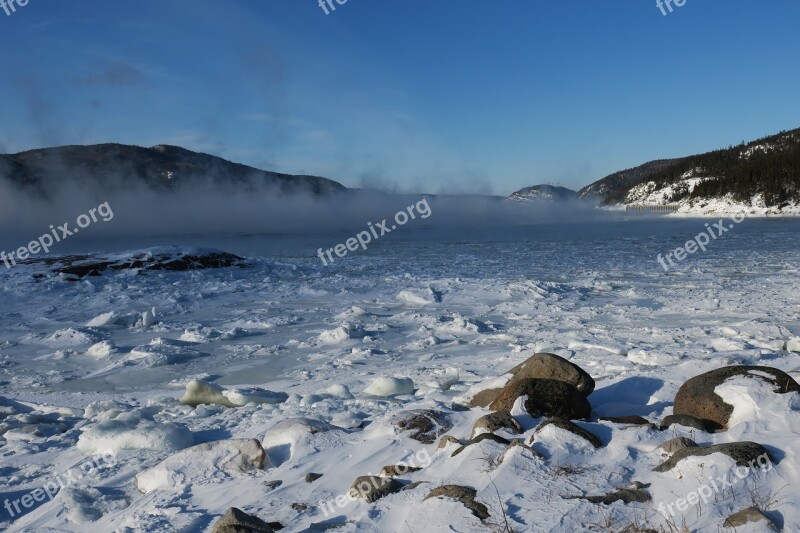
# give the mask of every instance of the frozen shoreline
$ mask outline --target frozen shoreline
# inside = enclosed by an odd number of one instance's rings
[[[252,258],[246,267],[183,272],[114,272],[76,282],[33,278],[27,265],[11,272],[2,288],[5,306],[0,318],[0,362],[5,430],[0,449],[0,503],[22,497],[109,445],[115,448],[115,463],[32,508],[11,525],[0,507],[0,518],[14,532],[49,527],[69,531],[204,531],[231,506],[285,526],[287,532],[305,531],[316,523],[341,524],[339,531],[440,531],[451,525],[465,531],[482,531],[487,526],[460,503],[442,498],[423,499],[433,487],[445,483],[473,487],[494,521],[501,514],[491,480],[495,480],[515,530],[575,531],[598,523],[598,512],[618,520],[636,514],[654,524],[662,523],[653,509],[697,488],[694,458],[681,463],[683,478],[651,471],[664,460],[655,448],[672,436],[689,436],[702,445],[752,439],[786,456],[771,471],[751,477],[756,489],[774,492],[798,481],[787,458],[797,454],[797,402],[761,401],[764,417],[747,414],[747,396],[735,382],[725,394],[742,405],[744,420],[726,433],[707,434],[685,427],[629,429],[596,419],[578,424],[601,438],[600,449],[554,426],[537,431],[540,421],[517,412],[524,434],[497,433],[507,438],[534,439],[542,461],[520,446],[506,454],[503,444],[483,441],[452,458],[455,444],[440,450],[435,442],[445,433],[465,442],[484,409],[453,409],[535,352],[552,351],[585,369],[598,383],[589,400],[595,416],[639,415],[656,424],[670,413],[677,389],[689,378],[725,364],[764,364],[798,375],[800,359],[785,349],[800,333],[796,229],[764,224],[745,227],[665,275],[654,256],[692,227],[671,221],[659,226],[665,233],[611,241],[595,237],[505,242],[389,243],[330,268],[320,266],[313,257]],[[425,452],[431,460],[422,470],[401,476],[402,482],[428,482],[374,502],[351,501],[327,516],[319,505],[345,494],[355,479],[402,461],[419,463]],[[223,439],[256,439],[265,447],[269,464],[261,469],[228,468],[215,450],[160,463],[188,446]],[[434,444],[423,444],[395,425],[401,413],[420,410],[441,411],[452,428],[434,432]],[[222,386],[229,401],[254,400],[243,407],[181,405],[179,401],[192,378]],[[652,504],[599,504],[562,497],[603,494],[634,482],[651,483]],[[726,498],[697,514],[693,506],[686,514],[692,527],[713,530],[743,502]],[[725,475],[734,465],[723,455],[702,458],[707,474]],[[787,529],[800,524],[794,496],[777,506]],[[324,474],[310,484],[308,473]],[[147,470],[140,487],[134,478]],[[17,409],[15,402],[39,404]],[[155,306],[154,317],[141,320]]]

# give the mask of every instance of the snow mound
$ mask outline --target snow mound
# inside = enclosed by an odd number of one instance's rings
[[[351,324],[343,324],[343,325],[332,330],[326,330],[319,334],[318,341],[323,344],[338,344],[351,339],[356,339],[363,338],[365,334],[364,330],[360,326]]]
[[[135,347],[125,359],[149,368],[184,363],[196,358],[205,355],[198,351],[187,347],[187,343],[168,339],[156,338],[151,341],[149,345],[142,345]]]
[[[662,354],[658,354],[649,352],[643,349],[633,349],[628,352],[627,359],[632,362],[645,366],[661,366],[675,362],[675,358]]]
[[[112,354],[117,352],[117,349],[115,345],[112,341],[103,341],[93,345],[87,350],[86,354],[91,358],[97,360],[107,358]]]
[[[269,458],[271,464],[279,466],[295,457],[301,457],[305,455],[302,450],[308,449],[309,454],[313,452],[310,446],[306,445],[307,440],[314,435],[327,432],[335,427],[326,422],[307,418],[289,418],[282,421],[266,431],[262,440],[262,444]]]
[[[390,397],[404,395],[413,395],[414,391],[414,383],[412,379],[408,378],[378,377],[364,390],[364,394],[379,397]]]
[[[96,343],[101,340],[101,336],[91,330],[69,328],[58,330],[47,337],[43,342],[50,346],[58,347],[71,346],[90,345]]]
[[[125,509],[130,505],[130,501],[125,495],[116,493],[109,494],[92,487],[65,487],[58,495],[59,500],[67,510],[67,516],[70,521],[80,524],[97,521],[108,514]]]
[[[138,490],[144,494],[159,489],[170,489],[202,480],[217,480],[232,474],[241,474],[264,468],[267,463],[266,452],[256,439],[231,439],[205,443],[190,447],[172,455],[159,464],[137,475],[136,480]]]
[[[163,451],[176,451],[184,448],[192,444],[193,438],[192,434],[184,425],[172,423],[160,423],[139,411],[121,413],[113,418],[92,424],[84,429],[77,442],[77,449],[85,453],[106,453],[129,449],[149,449]]]
[[[440,294],[432,288],[429,288],[423,291],[404,290],[398,293],[397,299],[404,303],[416,306],[423,306],[442,302],[442,298]]]

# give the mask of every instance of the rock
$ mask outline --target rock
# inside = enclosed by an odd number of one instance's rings
[[[427,484],[429,482],[423,481],[416,481],[418,482],[413,482],[403,487],[402,491],[409,491],[413,490],[423,484]]]
[[[157,247],[129,252],[124,255],[118,254],[88,254],[30,259],[30,263],[47,265],[53,273],[62,275],[66,280],[75,281],[91,276],[99,276],[108,271],[118,271],[129,270],[138,273],[149,270],[154,271],[188,271],[232,267],[244,267],[248,265],[243,258],[217,250],[197,248]]]
[[[672,454],[678,451],[683,449],[696,447],[698,446],[696,442],[688,438],[684,437],[678,437],[670,440],[660,445],[658,448],[662,450],[668,454]]]
[[[735,460],[738,466],[744,467],[749,466],[761,456],[766,456],[770,461],[774,461],[768,450],[759,444],[747,441],[700,447],[691,447],[678,450],[666,461],[654,469],[655,472],[665,472],[670,470],[676,466],[682,459],[689,457],[696,457],[706,456],[715,453],[722,453],[730,457]]]
[[[676,395],[673,413],[677,415],[689,415],[704,421],[713,429],[722,429],[726,428],[733,409],[731,405],[725,403],[722,398],[715,393],[715,388],[731,377],[744,376],[774,384],[776,393],[800,392],[800,385],[786,373],[774,368],[762,366],[730,366],[711,371],[692,378],[682,385]]]
[[[265,485],[268,489],[273,490],[281,486],[283,482],[281,481],[283,480],[272,480],[267,482],[266,481]]]
[[[524,379],[519,381],[511,382],[506,386],[498,397],[490,406],[490,410],[510,412],[517,399],[522,396],[527,396],[524,406],[525,410],[533,417],[551,416],[569,419],[588,419],[591,414],[591,407],[584,394],[567,382],[554,380],[540,379]]]
[[[354,481],[348,493],[355,498],[364,498],[367,502],[372,503],[386,496],[399,491],[404,487],[397,480],[373,476],[360,476]]]
[[[717,430],[716,426],[704,420],[701,420],[689,415],[679,415],[673,414],[665,417],[658,428],[662,431],[667,430],[671,425],[675,424],[700,430],[709,433],[713,433]]]
[[[440,435],[452,428],[452,424],[447,416],[443,413],[432,410],[417,410],[403,412],[398,414],[394,421],[394,425],[402,431],[413,431],[411,438],[425,444],[433,444]]]
[[[421,467],[413,467],[409,465],[403,464],[398,465],[392,465],[384,466],[379,473],[380,477],[394,478],[395,477],[402,476],[408,473],[412,473],[418,471],[422,469]]]
[[[511,443],[510,441],[504,438],[492,433],[482,433],[469,440],[468,442],[457,449],[451,454],[451,458],[461,453],[465,449],[471,445],[476,444],[485,440],[491,440],[498,443],[507,445]]]
[[[523,428],[509,412],[500,411],[488,414],[483,416],[476,421],[471,432],[472,437],[479,433],[486,432],[493,433],[500,429],[507,429],[514,433],[518,434],[523,432]]]
[[[513,448],[520,447],[529,452],[535,457],[541,459],[545,459],[545,456],[524,443],[523,441],[516,439],[511,441],[507,448],[504,452],[502,458],[500,462],[501,464],[505,459],[505,457]]]
[[[248,514],[236,508],[231,507],[214,525],[211,533],[274,533],[275,530],[267,523],[256,517]]]
[[[640,416],[633,415],[631,416],[607,417],[599,417],[599,420],[603,421],[607,421],[616,424],[643,425],[650,425],[650,421]]]
[[[477,517],[482,520],[490,517],[487,506],[475,500],[477,492],[474,488],[455,485],[443,485],[432,490],[423,500],[438,497],[446,497],[460,502],[471,511]]]
[[[752,506],[739,511],[729,516],[724,522],[723,527],[732,528],[743,526],[749,523],[762,521],[766,522],[767,527],[775,531],[779,531],[780,529],[774,522],[755,506]]]
[[[364,390],[364,394],[379,397],[391,397],[403,395],[414,395],[414,381],[408,378],[379,377],[372,381],[372,383]]]
[[[291,506],[292,509],[297,511],[300,512],[304,511],[308,509],[308,505],[301,503],[293,503]]]
[[[553,417],[546,420],[536,428],[534,435],[539,432],[548,425],[552,425],[575,434],[586,440],[596,448],[600,448],[603,444],[597,436],[570,421],[566,419]]]
[[[563,498],[568,499],[582,499],[599,504],[610,505],[618,501],[628,504],[633,502],[640,503],[645,503],[651,501],[651,496],[648,491],[644,490],[650,484],[643,484],[639,482],[634,482],[630,487],[622,488],[608,494],[599,496],[568,496]]]
[[[504,390],[501,388],[494,388],[481,391],[474,396],[473,397],[469,404],[469,407],[486,407],[490,405],[500,394]]]
[[[562,381],[570,384],[586,396],[590,395],[596,386],[592,377],[580,367],[557,355],[548,353],[537,353],[509,371],[514,376],[508,384],[527,379],[545,379]]]
[[[211,479],[223,474],[245,473],[264,468],[268,461],[266,452],[257,439],[229,439],[200,444],[173,454],[157,465],[141,473],[136,476],[137,489],[145,494],[156,489],[169,488],[198,479]]]
[[[450,435],[444,435],[440,440],[438,445],[438,449],[446,448],[448,444],[452,443],[456,444],[461,445],[460,441],[454,437]]]
[[[305,480],[307,483],[311,483],[324,476],[322,475],[324,474],[314,473],[309,473],[305,476]]]

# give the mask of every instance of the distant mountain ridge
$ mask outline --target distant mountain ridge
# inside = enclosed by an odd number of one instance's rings
[[[635,168],[615,173],[579,190],[580,198],[595,199],[602,205],[679,205],[687,210],[712,203],[756,207],[773,211],[800,204],[800,129],[793,129],[747,143],[701,154],[676,159],[653,161]]]
[[[522,201],[538,200],[559,201],[573,200],[577,198],[578,192],[564,187],[544,184],[521,189],[513,193],[509,197],[510,199]]]
[[[99,144],[95,145],[75,145],[31,150],[13,154],[0,155],[0,177],[22,188],[45,197],[50,186],[71,178],[95,187],[111,186],[116,179],[116,185],[130,186],[141,184],[155,190],[170,191],[185,185],[189,186],[204,182],[219,186],[235,186],[242,189],[265,187],[274,187],[282,193],[304,192],[320,195],[346,190],[344,186],[332,180],[316,176],[292,175],[268,171],[229,161],[222,158],[169,145],[157,145],[149,148],[120,144]]]

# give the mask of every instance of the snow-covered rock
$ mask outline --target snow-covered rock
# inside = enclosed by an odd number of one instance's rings
[[[159,464],[137,475],[136,479],[137,487],[143,494],[158,489],[169,489],[203,480],[218,479],[223,476],[250,472],[268,466],[268,460],[265,450],[256,439],[229,439],[199,444],[173,454]]]
[[[154,421],[148,414],[141,411],[119,413],[116,417],[94,423],[83,429],[76,446],[81,451],[87,453],[99,453],[114,452],[127,449],[149,449],[163,451],[176,451],[184,448],[192,444],[193,438],[192,434],[184,425],[175,423],[162,423]]]

